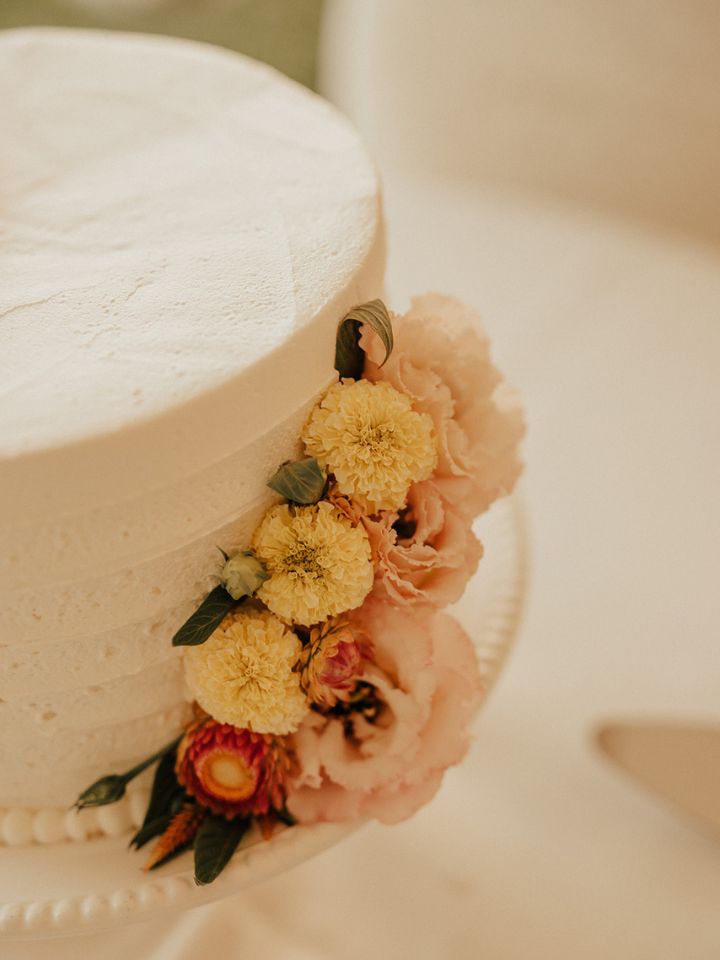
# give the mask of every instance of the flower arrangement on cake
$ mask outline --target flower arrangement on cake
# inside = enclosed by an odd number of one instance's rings
[[[459,598],[483,555],[472,520],[513,488],[521,470],[518,448],[524,429],[519,403],[491,361],[488,343],[472,310],[452,299],[430,294],[413,300],[409,313],[392,317],[379,299],[353,309],[338,325],[335,361],[338,378],[315,404],[301,435],[305,458],[282,465],[268,483],[283,499],[265,513],[246,550],[223,555],[219,583],[172,639],[183,649],[186,683],[195,704],[195,720],[171,745],[125,773],[101,778],[78,797],[77,809],[118,801],[135,775],[157,763],[147,814],[131,844],[138,848],[155,841],[146,868],[151,869],[193,846],[196,882],[209,884],[221,872],[254,821],[268,838],[279,825],[374,818],[389,824],[405,819],[434,796],[448,767],[461,761],[469,745],[469,724],[484,693],[473,647],[462,626],[442,609]]]

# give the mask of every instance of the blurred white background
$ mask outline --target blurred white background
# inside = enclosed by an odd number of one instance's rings
[[[540,192],[660,226],[677,227],[720,244],[720,56],[720,7],[715,0],[520,0],[506,4],[497,0],[328,0],[325,6],[325,40],[321,49],[321,87],[359,124],[384,167],[389,163],[408,172]]]
[[[389,246],[388,299],[400,310],[411,292],[441,289],[473,302],[484,314],[498,361],[524,394],[529,420],[524,495],[530,520],[533,558],[530,597],[517,649],[477,727],[477,740],[468,764],[451,772],[437,800],[410,822],[392,830],[370,826],[320,858],[227,904],[187,914],[170,936],[158,934],[162,955],[192,960],[205,955],[210,925],[231,957],[295,960],[405,960],[516,960],[547,957],[556,960],[715,960],[720,954],[720,846],[603,762],[593,744],[593,731],[608,718],[652,718],[720,722],[718,575],[720,571],[720,5],[714,0],[327,0],[319,54],[319,88],[358,124],[376,158],[385,183]]]

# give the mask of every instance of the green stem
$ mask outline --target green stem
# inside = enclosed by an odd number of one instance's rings
[[[183,735],[181,734],[170,743],[126,772],[120,775],[125,784],[132,780],[155,762],[159,760],[178,746],[181,740]]]

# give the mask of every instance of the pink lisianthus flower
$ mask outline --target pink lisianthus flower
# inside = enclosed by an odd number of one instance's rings
[[[431,415],[439,444],[438,465],[433,478],[442,495],[464,516],[471,518],[486,510],[497,498],[511,492],[521,471],[518,446],[524,432],[524,421],[518,400],[490,359],[489,344],[475,312],[457,300],[436,294],[428,294],[413,299],[408,313],[393,317],[395,349],[383,367],[384,349],[377,336],[368,326],[363,329],[360,343],[367,355],[364,377],[374,382],[385,381],[412,398],[414,410]]]
[[[482,545],[472,531],[469,519],[465,517],[442,495],[433,479],[411,485],[406,508],[399,512],[386,512],[373,517],[366,516],[355,502],[333,492],[329,495],[337,507],[355,523],[361,524],[368,534],[375,570],[375,582],[371,596],[385,599],[398,604],[428,604],[443,607],[458,600],[476,569],[483,553]]]
[[[373,817],[388,824],[404,820],[432,798],[439,787],[445,770],[463,759],[469,744],[468,725],[481,699],[481,684],[476,658],[469,638],[454,619],[440,612],[409,611],[371,599],[352,617],[360,622],[373,643],[373,658],[365,663],[361,678],[348,704],[334,711],[309,713],[291,739],[298,766],[288,785],[288,809],[302,823],[347,821],[361,817]]]

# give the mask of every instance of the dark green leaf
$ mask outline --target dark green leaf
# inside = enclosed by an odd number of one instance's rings
[[[384,364],[392,352],[394,342],[391,319],[384,303],[377,299],[353,308],[342,320],[338,327],[336,339],[335,367],[341,378],[359,379],[362,375],[366,356],[360,345],[360,334],[362,325],[367,324],[376,332],[381,339],[385,348]]]
[[[212,815],[205,818],[195,838],[194,846],[195,882],[199,885],[209,884],[217,878],[231,858],[250,825],[250,820],[240,818],[229,820],[217,815]]]
[[[208,595],[196,611],[176,633],[172,641],[173,646],[198,645],[204,643],[219,625],[230,610],[236,606],[237,601],[232,598],[222,586],[218,586]]]
[[[317,503],[322,497],[326,489],[327,477],[315,458],[310,457],[300,460],[283,464],[267,484],[270,487],[290,502],[301,505],[309,505]]]
[[[172,751],[164,755],[157,767],[154,778],[148,808],[142,826],[144,827],[169,813],[174,799],[179,795],[182,796],[184,792],[177,779],[175,772],[176,752]]]
[[[176,815],[190,799],[181,788],[172,798],[165,813],[150,821],[146,820],[131,840],[129,845],[139,849],[152,838],[164,832]]]
[[[296,818],[286,809],[276,810],[274,812],[275,817],[281,822],[289,826],[293,826],[297,824]]]
[[[169,825],[175,814],[170,812],[149,821],[146,820],[140,828],[134,835],[129,842],[129,846],[139,849],[156,836],[162,834]]]
[[[123,775],[110,775],[100,779],[80,794],[75,804],[76,810],[81,810],[87,807],[104,805],[115,802],[122,798],[125,794],[127,781]]]

